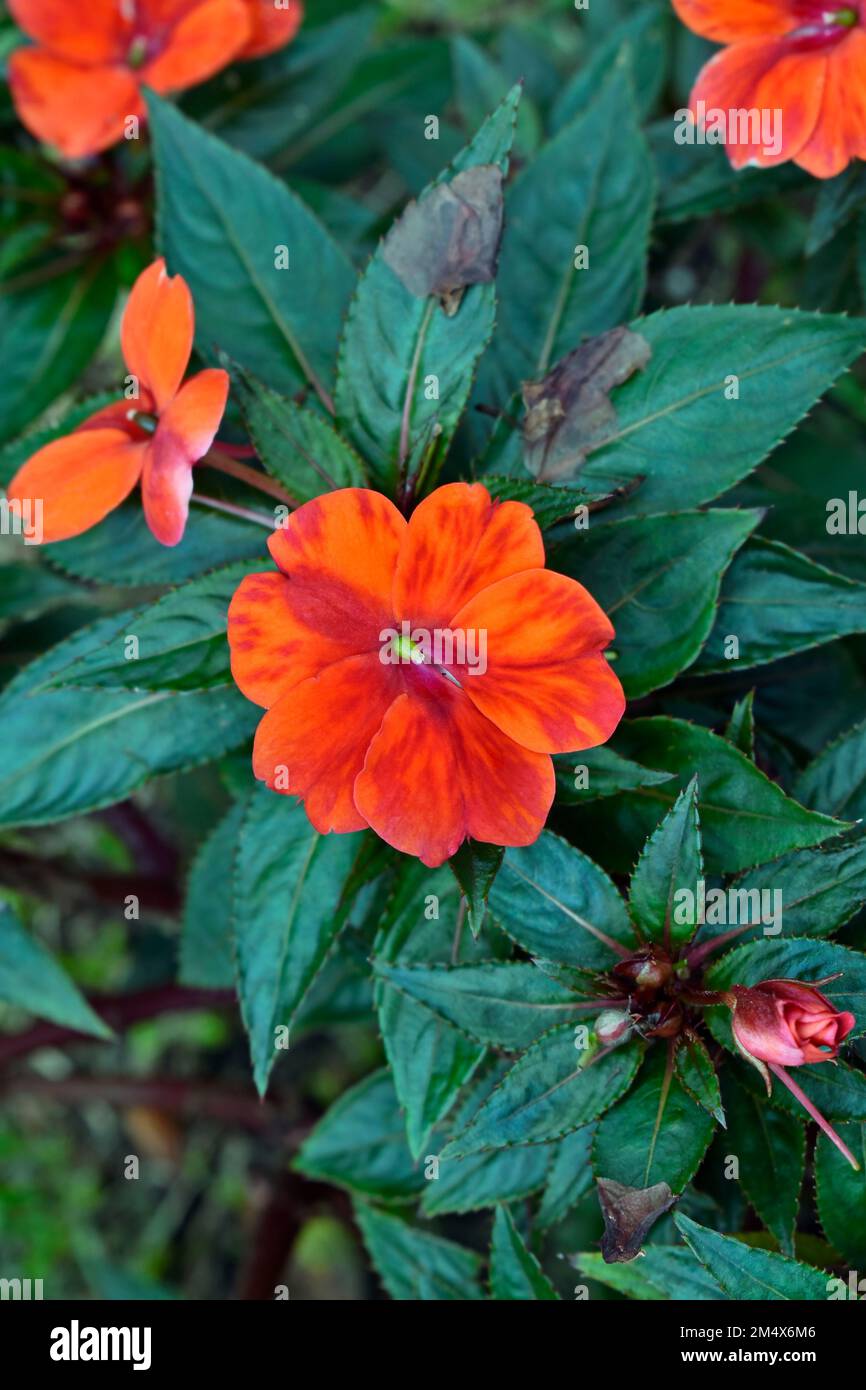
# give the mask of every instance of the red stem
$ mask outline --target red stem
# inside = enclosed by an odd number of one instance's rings
[[[805,1093],[780,1065],[771,1062],[767,1064],[770,1069],[804,1107],[808,1113],[856,1171],[860,1171],[860,1165],[837,1133],[817,1109]]]

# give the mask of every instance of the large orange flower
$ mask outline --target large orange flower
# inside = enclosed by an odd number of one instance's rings
[[[824,4],[817,0],[672,0],[685,25],[704,37],[730,46],[714,56],[701,70],[690,98],[691,110],[720,111],[781,112],[781,140],[775,153],[762,138],[734,143],[728,142],[728,155],[735,169],[750,163],[765,167],[791,160],[818,178],[828,178],[840,173],[853,158],[866,158],[866,0]]]
[[[220,369],[205,369],[181,386],[193,345],[194,315],[190,290],[181,276],[170,278],[161,259],[142,272],[132,290],[122,321],[123,357],[139,391],[136,399],[119,401],[96,413],[70,435],[44,446],[21,467],[6,491],[11,502],[41,505],[43,542],[64,540],[91,528],[123,502],[140,478],[145,516],[152,533],[165,545],[174,546],[183,537],[192,485],[192,465],[209,451],[225,409],[229,384],[228,374]]]
[[[14,51],[9,62],[9,79],[18,116],[33,134],[72,159],[103,151],[122,137],[127,117],[143,115],[142,85],[161,93],[182,90],[202,82],[237,58],[250,58],[274,51],[295,36],[302,16],[301,0],[288,0],[278,9],[271,0],[79,0],[9,0],[12,16],[36,45]]]
[[[228,627],[234,679],[246,696],[268,710],[258,727],[253,756],[254,775],[273,789],[302,797],[311,822],[320,832],[348,832],[371,826],[386,842],[434,867],[452,855],[466,837],[501,845],[529,845],[542,830],[555,793],[551,753],[592,747],[608,739],[622,716],[625,696],[602,652],[614,634],[607,618],[586,590],[570,578],[545,570],[542,536],[529,507],[515,502],[495,503],[481,484],[454,483],[439,488],[418,506],[408,523],[390,500],[372,490],[348,489],[328,493],[300,507],[268,543],[279,570],[246,577],[232,599]]]

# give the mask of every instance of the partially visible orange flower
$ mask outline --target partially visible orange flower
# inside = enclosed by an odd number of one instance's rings
[[[94,414],[70,435],[44,446],[21,467],[6,490],[10,502],[41,505],[41,539],[46,542],[65,540],[91,528],[123,502],[140,478],[146,522],[157,539],[170,547],[183,537],[192,487],[192,466],[209,451],[225,409],[229,384],[228,374],[221,369],[206,369],[182,384],[194,342],[194,313],[190,290],[181,276],[168,277],[163,260],[158,260],[140,275],[130,295],[122,322],[122,349],[129,372],[137,380],[139,393],[134,401],[123,399]]]
[[[267,709],[257,731],[253,756],[254,775],[275,790],[299,796],[313,825],[324,834],[371,827],[386,842],[434,867],[452,855],[467,837],[499,845],[524,846],[538,838],[550,809],[556,784],[550,753],[594,747],[610,738],[625,709],[621,685],[602,653],[614,634],[607,617],[580,583],[546,569],[542,536],[528,505],[494,502],[481,484],[454,483],[440,487],[418,506],[408,522],[388,499],[375,491],[351,488],[328,493],[301,506],[268,541],[279,571],[245,577],[230,604],[228,629],[234,679],[248,698]]]
[[[274,52],[292,40],[299,29],[303,16],[303,0],[245,0],[249,13],[251,28],[250,36],[239,56],[244,59],[258,58]]]
[[[302,16],[301,0],[286,0],[287,9],[262,0],[72,0],[8,0],[12,16],[36,46],[16,49],[9,61],[9,81],[18,116],[30,131],[69,158],[87,157],[112,145],[123,136],[126,118],[145,114],[141,90],[144,85],[160,93],[180,91],[202,82],[238,58],[249,58],[273,51],[295,36]]]
[[[762,137],[732,144],[729,136],[727,148],[732,167],[739,168],[751,163],[765,168],[791,160],[820,179],[836,176],[853,158],[866,158],[866,0],[837,0],[822,4],[819,0],[672,0],[678,15],[689,28],[706,38],[728,45],[704,66],[691,93],[690,106],[695,114],[701,102],[705,111],[781,113],[781,136],[776,151]]]

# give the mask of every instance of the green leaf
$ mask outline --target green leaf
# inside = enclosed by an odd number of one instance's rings
[[[541,1203],[537,1215],[539,1225],[546,1228],[556,1225],[595,1184],[591,1164],[591,1147],[594,1135],[594,1125],[586,1125],[552,1144],[554,1155]],[[527,1152],[535,1152],[535,1146],[527,1148]],[[511,1152],[523,1152],[519,1149]]]
[[[437,449],[446,449],[467,403],[477,360],[489,340],[495,319],[496,293],[493,283],[469,286],[455,315],[448,317],[432,297],[422,298],[411,294],[387,263],[381,243],[360,281],[351,304],[340,348],[337,406],[341,425],[369,462],[380,485],[392,486],[402,465],[417,446],[436,441]],[[420,203],[444,180],[477,165],[496,163],[506,172],[520,90],[516,86],[446,172],[423,192]],[[435,395],[428,389],[430,376],[438,380]]]
[[[718,611],[713,629],[694,669],[702,673],[736,670],[763,664],[866,630],[866,586],[826,569],[779,542],[754,537],[735,558],[722,583]],[[726,643],[730,635],[738,639],[738,657],[726,658]]]
[[[584,1252],[571,1258],[578,1269],[585,1277],[605,1285],[626,1296],[642,1300],[721,1300],[725,1297],[719,1285],[700,1265],[689,1250],[679,1247],[646,1245],[640,1259],[625,1263],[607,1264],[599,1252]]]
[[[424,1187],[424,1177],[418,1165],[414,1164],[405,1142],[399,1106],[390,1075],[385,1069],[373,1073],[344,1093],[319,1122],[304,1142],[293,1164],[294,1168],[307,1176],[347,1188],[353,1192],[395,1202],[413,1201]]]
[[[442,1157],[458,1157],[495,1148],[546,1141],[563,1135],[590,1122],[611,1105],[631,1085],[642,1053],[638,1043],[629,1043],[586,1063],[586,1055],[576,1048],[572,1026],[567,1025],[553,1029],[529,1048],[515,1064],[466,1129],[445,1148]]]
[[[837,233],[866,200],[866,174],[858,162],[854,161],[844,171],[832,178],[820,182],[806,247],[806,254],[810,256],[822,249]]]
[[[306,502],[331,488],[364,487],[366,480],[362,462],[351,448],[337,433],[323,416],[308,408],[301,408],[268,387],[245,374],[237,374],[236,386],[249,434],[263,465],[289,492],[297,502]]]
[[[114,633],[103,646],[96,646],[78,660],[63,668],[53,685],[144,690],[203,690],[231,683],[230,656],[226,635],[227,612],[232,596],[244,577],[263,567],[273,569],[269,560],[242,562],[191,581],[131,615],[122,633]],[[137,647],[130,647],[130,638],[137,640]]]
[[[580,1002],[571,990],[543,973],[533,964],[526,962],[492,962],[452,966],[391,964],[375,959],[373,965],[377,975],[399,990],[420,1002],[474,1039],[511,1051],[522,1051],[556,1023],[581,1021]]]
[[[690,893],[694,903],[703,871],[698,803],[698,779],[696,775],[648,840],[631,878],[629,903],[632,916],[642,936],[671,948],[686,944],[695,932],[696,922],[688,920],[696,914],[678,912],[677,896],[684,891]]]
[[[619,422],[615,434],[589,457],[580,475],[581,484],[591,489],[608,489],[640,474],[646,479],[628,501],[629,514],[648,514],[692,508],[719,496],[750,472],[789,433],[817,399],[862,351],[866,340],[864,320],[755,305],[683,307],[661,311],[631,324],[652,346],[651,368],[634,376],[611,394]],[[726,379],[732,374],[739,376],[739,399],[726,399]]]
[[[0,634],[15,623],[27,621],[66,603],[79,601],[86,602],[88,598],[87,592],[39,565],[30,563],[0,565]]]
[[[643,294],[649,230],[654,196],[654,180],[645,142],[636,121],[632,96],[623,71],[614,71],[591,107],[552,139],[516,178],[506,198],[506,221],[498,279],[499,309],[497,329],[479,375],[478,400],[504,407],[523,379],[538,378],[585,338],[617,326],[636,312]],[[576,246],[589,247],[589,269],[575,268]]]
[[[850,1011],[858,1018],[859,1026],[853,1036],[866,1031],[866,955],[836,943],[802,938],[791,939],[770,938],[735,947],[709,969],[706,976],[707,988],[714,990],[726,990],[736,983],[751,986],[768,979],[798,979],[810,982],[830,976],[841,976],[821,986],[821,991],[837,1011]]]
[[[765,201],[773,194],[793,189],[799,191],[807,189],[812,180],[802,171],[790,164],[769,170],[754,168],[734,170],[723,148],[713,144],[699,145],[678,144],[672,139],[671,120],[669,116],[652,123],[647,133],[658,178],[660,203],[658,220],[663,223],[675,223],[694,218],[704,218],[720,210],[730,210]]]
[[[500,500],[514,500],[523,502],[532,509],[538,524],[543,530],[573,515],[578,506],[589,504],[603,495],[590,493],[581,488],[540,483],[531,478],[485,475],[482,482],[493,498]]]
[[[489,902],[493,917],[514,940],[532,955],[586,971],[609,969],[625,952],[623,948],[634,948],[636,941],[623,900],[608,876],[579,850],[546,830],[531,847],[507,850],[501,868],[491,890]]]
[[[738,893],[737,922],[749,921],[755,923],[738,938],[741,943],[764,938],[763,921],[773,917],[773,903],[778,903],[785,937],[825,937],[844,925],[866,900],[866,836],[858,841],[839,849],[795,851],[747,873],[735,881],[731,890]],[[708,925],[700,933],[699,940],[704,941],[727,930],[727,924]],[[769,910],[764,910],[758,894],[770,894],[765,900]]]
[[[78,268],[17,289],[8,284],[0,294],[0,338],[7,346],[3,373],[0,379],[0,440],[18,433],[76,381],[97,350],[107,330],[117,293],[112,262],[96,259]]]
[[[26,931],[8,906],[0,902],[0,1001],[39,1017],[84,1034],[104,1039],[112,1038],[111,1029],[96,1015],[73,982],[38,939]]]
[[[629,69],[633,79],[634,98],[640,117],[645,118],[655,105],[666,75],[668,38],[670,28],[669,15],[661,6],[647,4],[612,28],[605,40],[592,50],[571,79],[562,86],[551,113],[551,126],[554,133],[583,113],[590,104],[610,71],[616,64],[625,65],[624,55],[630,60]]]
[[[739,1240],[719,1234],[678,1212],[673,1218],[685,1241],[708,1272],[718,1282],[729,1299],[763,1301],[794,1300],[825,1301],[828,1295],[828,1280],[825,1273],[777,1254],[748,1247]]]
[[[460,1214],[491,1206],[500,1201],[518,1200],[529,1196],[543,1185],[550,1160],[550,1145],[529,1145],[459,1158],[440,1159],[438,1179],[428,1182],[421,1205],[423,1213],[430,1217],[447,1213]]]
[[[42,825],[103,807],[124,799],[152,778],[217,758],[245,740],[252,731],[258,714],[233,687],[189,692],[106,689],[50,688],[76,663],[113,642],[120,644],[133,614],[126,612],[99,620],[33,661],[6,687],[0,700],[0,717],[7,742],[0,782],[0,825]]]
[[[797,1069],[797,1083],[817,1109],[831,1122],[859,1121],[866,1120],[866,1075],[840,1062],[812,1064]],[[798,1117],[803,1117],[803,1107],[782,1084],[773,1086],[772,1105]],[[751,1081],[753,1070],[750,1065],[743,1063],[749,1069],[741,1079]],[[755,1081],[760,1085],[760,1080],[755,1073]]]
[[[727,1153],[739,1159],[738,1179],[748,1199],[769,1231],[776,1236],[784,1254],[794,1255],[794,1235],[805,1164],[805,1128],[801,1122],[770,1107],[761,1096],[732,1083],[724,1090],[728,1118]]]
[[[495,1214],[490,1257],[490,1281],[491,1297],[496,1300],[558,1300],[558,1295],[533,1254],[528,1250],[516,1228],[507,1207],[498,1205]]]
[[[617,735],[617,750],[640,763],[675,773],[682,785],[699,769],[700,782],[698,802],[706,867],[709,872],[735,872],[767,861],[793,849],[818,844],[843,828],[839,822],[803,808],[790,798],[726,740],[704,728],[679,719],[656,717],[635,720],[621,725]],[[617,802],[619,824],[626,843],[643,842],[656,824],[662,811],[671,806],[679,793],[676,782],[624,794]]]
[[[364,5],[325,24],[310,28],[305,24],[289,46],[250,67],[244,64],[244,74],[249,79],[238,87],[236,67],[230,74],[235,80],[230,87],[223,75],[210,86],[225,89],[216,105],[211,105],[201,123],[220,137],[255,158],[264,159],[279,152],[314,123],[317,117],[328,107],[361,61],[376,22],[376,10]],[[191,107],[198,108],[198,92],[190,100]],[[199,99],[204,102],[207,91]]]
[[[431,1129],[442,1119],[482,1060],[486,1050],[424,1004],[377,977],[375,993],[379,1025],[399,1100],[405,1111],[405,1124],[410,1150],[416,1158],[423,1152]],[[374,955],[382,961],[400,962],[401,967],[427,959],[450,961],[460,913],[457,881],[446,867],[433,872],[416,861],[403,864],[374,944]]]
[[[485,919],[489,894],[494,880],[501,866],[504,850],[501,846],[491,845],[476,841],[466,840],[448,862],[458,882],[466,902],[468,922],[473,933],[477,937]]]
[[[610,618],[615,628],[616,671],[629,698],[637,698],[669,683],[695,661],[712,628],[722,577],[734,554],[761,519],[761,512],[731,509],[637,518],[594,527],[555,553],[556,566],[586,586]]]
[[[406,1301],[456,1301],[479,1300],[483,1297],[479,1285],[480,1257],[468,1249],[407,1225],[399,1218],[362,1203],[355,1203],[355,1218],[371,1258],[385,1288],[392,1299]]]
[[[182,543],[176,547],[165,547],[156,542],[145,521],[140,500],[136,498],[110,514],[96,527],[78,537],[51,546],[47,557],[51,565],[77,578],[102,584],[144,585],[177,584],[213,569],[246,558],[260,558],[264,566],[269,563],[265,534],[259,525],[192,506]]]
[[[797,782],[795,792],[805,805],[851,820],[866,817],[866,720],[848,731],[837,740],[825,748],[803,772]]]
[[[754,762],[755,747],[754,689],[736,703],[725,730],[724,737]]]
[[[456,104],[464,125],[470,130],[478,128],[483,122],[488,112],[497,106],[510,86],[507,76],[486,50],[473,40],[462,34],[452,39],[451,48]],[[541,120],[533,103],[524,91],[521,97],[516,117],[514,147],[515,156],[523,161],[533,156],[542,138]]]
[[[861,1122],[838,1125],[840,1136],[861,1163],[861,1171],[856,1172],[826,1136],[819,1134],[816,1150],[815,1183],[819,1219],[827,1238],[854,1268],[862,1269],[866,1259],[866,1124]]]
[[[704,1044],[695,1035],[685,1035],[678,1044],[675,1056],[677,1077],[691,1097],[721,1125],[726,1128],[726,1122],[717,1075],[711,1059]]]
[[[281,1042],[277,1030],[289,1028],[306,991],[320,967],[342,923],[344,884],[359,848],[359,835],[322,836],[312,827],[300,803],[259,787],[248,803],[237,845],[234,881],[234,931],[237,959],[239,1001],[249,1040],[256,1086],[263,1095]]]
[[[623,791],[654,786],[671,780],[674,774],[645,768],[621,756],[607,745],[574,753],[555,755],[554,760],[557,782],[557,801],[562,804],[575,804],[616,795]]]
[[[270,173],[190,122],[174,106],[151,94],[148,103],[156,169],[161,244],[172,272],[183,274],[192,292],[196,312],[197,340],[206,356],[218,348],[287,395],[309,384],[324,403],[330,402],[339,332],[354,283],[354,273],[347,258],[306,205]],[[289,268],[277,269],[279,247],[288,247]]]
[[[599,1123],[593,1145],[593,1166],[597,1176],[611,1179],[631,1187],[644,1188],[666,1181],[674,1194],[679,1194],[694,1175],[704,1156],[714,1130],[713,1118],[692,1100],[668,1062],[668,1049],[662,1045],[651,1050],[635,1086]]]
[[[232,880],[235,852],[246,808],[243,801],[234,804],[200,847],[192,864],[186,890],[180,948],[179,981],[186,986],[228,990],[234,986],[235,970],[233,958],[232,898]]]

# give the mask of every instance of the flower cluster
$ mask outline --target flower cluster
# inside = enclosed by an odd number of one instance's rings
[[[123,137],[127,120],[144,115],[142,88],[148,87],[159,93],[179,92],[206,80],[235,60],[256,58],[277,50],[293,38],[303,18],[301,0],[275,5],[272,0],[89,0],[77,6],[64,0],[9,0],[12,15],[34,44],[15,50],[9,61],[9,81],[18,116],[32,133],[68,158],[82,158],[106,149]]]

